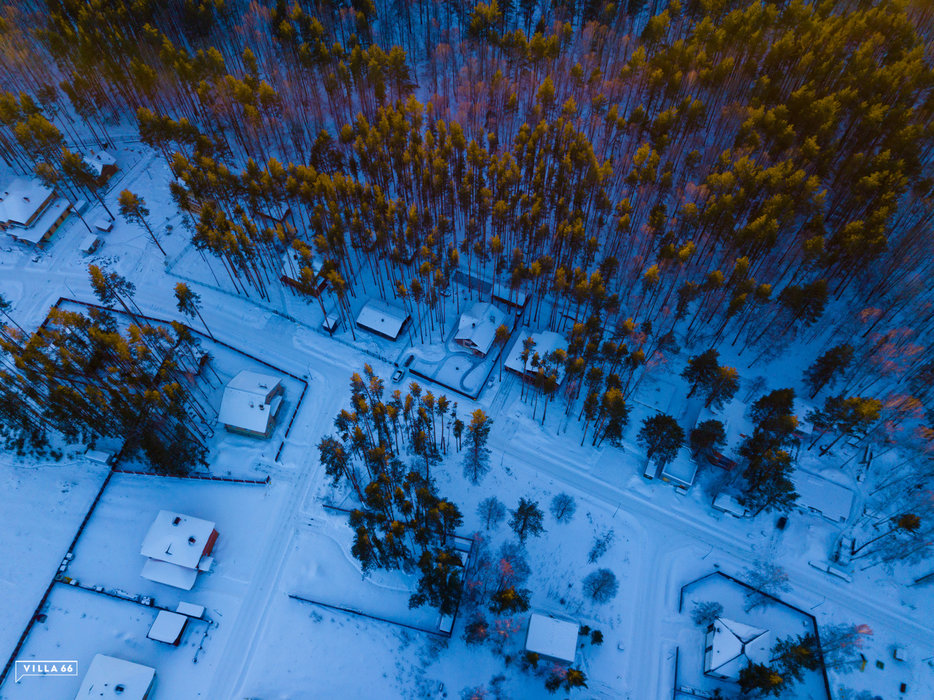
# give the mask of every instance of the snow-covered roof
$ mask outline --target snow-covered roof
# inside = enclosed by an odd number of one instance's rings
[[[150,667],[103,654],[96,654],[91,663],[76,695],[76,700],[98,699],[100,698],[118,700],[143,700],[151,688],[155,675],[155,670]]]
[[[160,510],[143,541],[140,552],[144,556],[191,569],[196,569],[215,527],[213,522],[165,510]]]
[[[0,190],[0,223],[25,227],[37,213],[52,194],[52,189],[45,186],[37,179],[15,178]]]
[[[277,395],[282,381],[275,377],[245,370],[237,374],[228,384],[224,392],[218,417],[219,422],[225,425],[258,433],[266,433],[281,404],[281,397]]]
[[[801,469],[795,469],[791,476],[792,481],[798,494],[796,505],[801,508],[809,509],[818,513],[829,520],[836,522],[845,522],[850,514],[854,498],[853,491],[837,483]]]
[[[768,631],[747,624],[724,618],[717,618],[707,636],[706,650],[704,664],[704,672],[730,679],[738,679],[741,670],[751,663],[766,664],[770,661],[770,635]]]
[[[168,611],[162,610],[157,615],[147,635],[148,638],[165,643],[174,644],[178,641],[188,620],[186,615]]]
[[[408,319],[409,315],[404,308],[393,305],[379,299],[369,299],[360,311],[356,320],[357,325],[391,339],[396,339],[400,334],[405,323]]]
[[[558,349],[566,351],[568,346],[567,340],[560,334],[550,331],[520,334],[513,346],[505,362],[505,367],[520,374],[525,373],[534,375],[538,369],[533,364],[534,355],[538,354],[540,362],[547,353],[552,353]],[[530,337],[534,341],[534,345],[523,367],[521,356],[524,349],[524,340]],[[556,370],[559,384],[564,376],[564,368],[562,364]]]
[[[149,580],[166,585],[185,590],[191,590],[196,582],[199,570],[178,565],[155,559],[149,558],[144,565],[140,575]]]
[[[204,612],[204,606],[182,601],[178,605],[175,612],[194,618],[201,618]]]
[[[713,503],[713,507],[718,510],[729,513],[738,517],[743,517],[746,513],[745,507],[740,504],[735,497],[727,493],[719,493],[716,497]]]
[[[116,160],[112,155],[105,151],[92,152],[84,157],[84,161],[99,177],[102,173],[105,166],[116,166]]]
[[[458,327],[454,340],[475,350],[484,355],[488,353],[495,339],[496,331],[505,318],[504,312],[491,303],[477,302],[461,315]]]
[[[87,234],[83,239],[79,249],[81,252],[86,254],[94,251],[100,242],[100,238],[92,234]]]
[[[687,458],[677,457],[665,465],[661,473],[661,478],[670,480],[686,487],[690,486],[693,484],[697,469],[697,464],[692,460]]]
[[[575,658],[579,631],[579,624],[534,613],[530,616],[525,648],[529,651],[558,660],[573,663]]]

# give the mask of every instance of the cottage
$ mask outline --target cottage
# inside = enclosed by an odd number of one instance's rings
[[[743,623],[723,618],[718,618],[708,626],[705,638],[704,671],[705,675],[732,681],[738,681],[741,670],[751,663],[760,664],[768,664],[770,657],[770,632]]]
[[[44,186],[39,181],[17,178],[7,184],[0,193],[0,231],[4,231],[14,239],[36,245],[46,242],[66,218],[71,206],[66,200],[57,197],[53,189]]]
[[[536,333],[526,333],[520,336],[513,345],[504,364],[507,369],[519,374],[534,378],[538,369],[535,360],[536,355],[540,364],[546,356],[558,350],[567,351],[568,344],[566,339],[560,334],[549,331],[544,331]],[[528,337],[535,343],[525,362],[522,361],[522,354],[524,350],[524,342]],[[555,366],[558,384],[562,381],[564,374],[564,366],[561,362]]]
[[[210,555],[218,535],[213,522],[161,509],[142,543],[140,553],[148,558],[140,575],[150,580],[186,590],[191,590],[200,571],[208,570],[212,561]]]
[[[525,646],[526,651],[537,654],[541,657],[560,663],[572,664],[576,656],[577,644],[580,624],[535,613],[530,616],[527,632]]]
[[[358,326],[375,334],[391,340],[396,340],[403,331],[410,320],[410,316],[404,308],[393,305],[378,299],[369,299],[358,314],[356,321]]]
[[[102,654],[96,654],[91,663],[76,695],[75,700],[103,699],[108,700],[147,700],[151,695],[155,679],[155,670],[150,667]]]
[[[92,234],[89,234],[83,239],[79,249],[84,255],[89,255],[95,252],[100,246],[102,242],[100,238]]]
[[[229,431],[256,437],[268,438],[275,427],[275,421],[282,404],[284,389],[281,380],[274,377],[245,370],[240,372],[230,381],[225,389],[218,417],[218,421]]]
[[[301,282],[301,269],[306,266],[310,267],[314,275],[314,291],[319,294],[326,287],[327,279],[322,275],[323,263],[320,259],[314,256],[310,259],[310,264],[304,262],[301,255],[296,250],[289,250],[282,254],[282,266],[280,272],[280,281],[287,285],[297,289],[304,290],[305,285]]]
[[[697,464],[692,460],[685,458],[677,457],[665,465],[661,471],[660,477],[664,481],[674,484],[680,491],[684,492],[693,485],[697,470]]]
[[[468,310],[461,315],[454,341],[460,345],[482,356],[486,355],[494,343],[497,329],[502,325],[505,318],[505,313],[491,303],[477,302]]]
[[[795,469],[791,476],[791,480],[798,495],[795,506],[804,511],[815,513],[834,523],[844,523],[849,517],[852,509],[854,498],[854,493],[851,489],[812,473],[801,469]]]
[[[104,183],[118,170],[116,160],[112,155],[105,151],[92,151],[82,159],[92,172],[96,175],[99,182]]]

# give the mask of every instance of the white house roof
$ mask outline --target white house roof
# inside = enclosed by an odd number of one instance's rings
[[[697,465],[693,460],[683,457],[677,457],[665,465],[661,472],[661,476],[677,483],[687,486],[692,486],[696,475]]]
[[[29,220],[39,209],[52,193],[51,189],[43,185],[39,180],[33,179],[15,178],[0,190],[0,222],[25,226]]]
[[[281,384],[281,380],[271,376],[249,371],[241,371],[228,383],[223,396],[218,417],[220,423],[230,426],[259,433],[266,433],[270,422],[274,418],[281,404],[281,396],[271,396]]]
[[[577,623],[553,618],[534,613],[530,616],[525,650],[555,659],[572,663],[576,655],[579,627]]]
[[[143,541],[140,552],[144,556],[191,569],[196,569],[210,537],[215,528],[215,523],[213,522],[165,510],[160,510]]]
[[[93,152],[93,151],[84,157],[84,162],[88,164],[91,169],[99,176],[102,172],[104,167],[110,165],[116,165],[116,160],[112,155],[105,151],[101,151]]]
[[[62,198],[56,198],[38,217],[31,226],[21,229],[17,229],[13,232],[16,238],[35,244],[42,240],[42,239],[53,225],[59,218],[70,206],[69,202]]]
[[[705,655],[705,671],[729,678],[738,678],[741,670],[751,663],[766,664],[770,661],[770,635],[768,631],[725,618],[717,618],[713,624],[712,638],[708,642],[708,646],[712,647]]]
[[[494,341],[497,328],[502,324],[505,317],[505,313],[491,303],[477,302],[461,315],[455,340],[469,345],[482,354],[487,354]]]
[[[76,700],[100,699],[125,700],[143,700],[151,687],[155,674],[153,668],[103,654],[96,654],[91,663],[76,695]]]
[[[144,565],[140,575],[149,580],[166,585],[185,590],[191,590],[196,582],[199,570],[185,567],[155,559],[149,558]]]
[[[162,610],[157,615],[147,635],[148,638],[165,643],[174,644],[178,641],[188,620],[186,615],[168,611]]]
[[[534,374],[538,368],[533,366],[534,355],[538,354],[540,361],[548,353],[552,353],[558,349],[567,350],[568,344],[566,339],[560,334],[550,331],[520,334],[509,353],[505,362],[506,367],[520,374],[525,373]],[[523,367],[521,356],[524,349],[524,340],[531,337],[535,344]],[[560,365],[557,369],[558,383],[562,380],[564,373],[564,367]]]
[[[795,469],[791,475],[791,479],[799,496],[796,502],[797,507],[814,510],[829,520],[836,522],[845,522],[849,516],[852,508],[854,497],[853,491],[841,485],[812,473],[801,469]]]
[[[356,323],[364,328],[393,339],[397,338],[409,316],[405,309],[388,303],[378,299],[369,299],[358,314]]]

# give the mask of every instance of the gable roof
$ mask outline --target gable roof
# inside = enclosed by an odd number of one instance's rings
[[[281,380],[275,377],[245,370],[237,374],[228,384],[224,392],[217,420],[222,424],[258,433],[267,433],[270,422],[275,416],[281,403],[281,397],[273,396],[281,384]]]
[[[165,510],[160,510],[142,543],[140,553],[144,556],[191,569],[196,569],[215,526],[213,522]]]
[[[94,172],[99,176],[102,174],[104,167],[116,165],[116,160],[112,155],[105,151],[93,151],[83,158],[84,161],[90,168]]]
[[[460,316],[457,332],[454,339],[463,344],[468,344],[482,354],[487,354],[494,342],[497,328],[502,324],[505,317],[505,313],[491,303],[476,302]]]
[[[398,337],[409,316],[408,312],[403,308],[388,303],[379,299],[369,299],[361,309],[356,320],[357,325],[394,340]]]
[[[770,636],[768,630],[759,629],[747,624],[724,618],[717,618],[713,624],[711,649],[705,653],[705,673],[711,673],[729,678],[738,679],[741,670],[751,663],[767,664],[770,659],[770,650],[769,646]]]
[[[0,222],[22,226],[26,226],[30,218],[36,215],[39,210],[52,193],[52,189],[45,186],[38,180],[34,179],[15,178],[0,190]]]

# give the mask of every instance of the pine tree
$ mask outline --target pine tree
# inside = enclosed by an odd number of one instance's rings
[[[184,282],[180,282],[175,285],[174,292],[178,310],[184,314],[187,318],[192,318],[196,315],[201,321],[212,340],[216,340],[203,318],[200,312],[200,296],[192,290]]]
[[[725,446],[726,442],[725,430],[722,422],[714,419],[710,419],[698,423],[690,432],[689,443],[692,455],[695,459],[706,459]]]
[[[811,366],[805,371],[804,382],[810,391],[810,398],[814,398],[824,387],[832,386],[848,368],[854,358],[854,350],[852,346],[847,344],[842,344],[831,348],[819,356]]]
[[[645,418],[637,436],[638,441],[646,448],[648,459],[653,461],[659,467],[663,467],[674,459],[684,442],[684,431],[678,424],[676,419],[669,415],[661,413]]]
[[[490,450],[486,446],[493,420],[488,418],[481,409],[476,409],[471,416],[471,422],[467,425],[466,448],[464,462],[464,476],[474,484],[478,484],[481,479],[489,469],[489,458]]]
[[[785,689],[785,679],[773,668],[763,664],[751,663],[740,670],[739,681],[740,687],[744,694],[756,691],[766,696],[770,695],[775,696],[781,695]]]
[[[543,523],[543,514],[537,503],[529,498],[522,497],[519,501],[517,508],[511,512],[510,526],[518,538],[520,542],[524,544],[529,535],[539,537],[544,530]]]
[[[164,256],[167,254],[162,247],[146,219],[149,214],[148,208],[146,208],[144,199],[134,194],[128,190],[124,190],[120,193],[118,202],[121,215],[130,223],[137,223],[144,226],[152,239]]]

